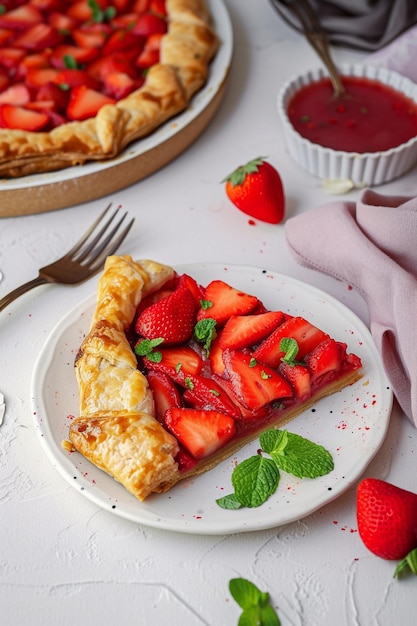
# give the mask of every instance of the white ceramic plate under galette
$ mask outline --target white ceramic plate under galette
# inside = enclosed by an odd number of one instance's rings
[[[258,297],[269,308],[305,317],[337,339],[348,344],[349,351],[357,354],[363,361],[364,377],[354,384],[320,401],[288,424],[287,429],[324,446],[334,457],[334,470],[326,476],[315,479],[298,479],[282,472],[278,490],[261,507],[224,510],[215,503],[217,499],[232,492],[231,475],[235,464],[256,453],[259,446],[258,440],[245,446],[240,452],[205,474],[180,482],[166,494],[150,496],[145,502],[140,502],[111,477],[93,465],[77,452],[70,452],[62,447],[62,441],[67,439],[70,420],[78,414],[78,392],[73,369],[75,355],[88,329],[95,302],[95,295],[82,302],[66,315],[55,328],[43,347],[34,372],[31,392],[35,425],[43,447],[54,467],[79,493],[107,511],[132,521],[156,528],[198,534],[227,534],[272,528],[303,518],[341,495],[359,478],[382,444],[388,427],[392,404],[392,393],[371,335],[359,318],[338,301],[316,288],[276,272],[253,267],[213,264],[195,264],[176,267],[178,273],[187,272],[204,286],[214,279],[221,279]]]

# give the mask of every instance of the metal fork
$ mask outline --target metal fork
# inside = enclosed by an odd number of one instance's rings
[[[119,208],[103,223],[111,207],[110,203],[105,210],[97,219],[70,251],[61,258],[53,263],[40,269],[37,277],[15,289],[0,300],[0,311],[21,295],[39,285],[47,283],[79,284],[97,273],[103,266],[107,256],[114,254],[126,237],[134,222],[134,217],[121,231],[120,228],[128,213],[124,213],[120,219],[114,223],[115,218],[119,216]]]

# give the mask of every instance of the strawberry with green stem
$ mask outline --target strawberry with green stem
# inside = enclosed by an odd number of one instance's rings
[[[357,517],[359,534],[366,547],[375,555],[388,560],[401,560],[393,575],[396,576],[408,569],[417,575],[417,494],[403,489],[382,480],[371,478],[366,478],[359,483],[357,490]]]
[[[281,178],[276,169],[266,161],[264,157],[258,157],[239,167],[222,181],[225,185],[226,194],[236,207],[250,216],[262,221],[273,224],[278,224],[284,219],[285,211],[285,199],[283,186]]]

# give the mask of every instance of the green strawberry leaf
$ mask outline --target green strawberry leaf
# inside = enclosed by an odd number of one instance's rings
[[[236,578],[229,581],[229,589],[233,598],[243,610],[237,626],[280,626],[280,622],[278,617],[270,602],[268,593],[260,591],[256,585],[246,579],[240,578]]]
[[[244,506],[251,507],[256,507],[262,504],[276,491],[280,477],[279,470],[275,462],[258,454],[253,456],[236,466],[232,474],[232,483],[237,500]]]
[[[232,173],[227,176],[221,181],[222,183],[229,182],[231,183],[233,187],[237,186],[241,186],[244,182],[247,175],[258,172],[259,168],[267,157],[257,157],[246,164],[235,169]]]
[[[332,456],[324,447],[294,433],[272,429],[269,429],[260,436],[260,443],[263,451],[270,455],[280,469],[297,477],[301,478],[305,477],[314,478],[328,474],[334,469],[334,464]]]
[[[411,573],[417,576],[417,547],[407,554],[405,558],[400,561],[396,568],[394,572],[394,578],[399,578],[404,575]]]

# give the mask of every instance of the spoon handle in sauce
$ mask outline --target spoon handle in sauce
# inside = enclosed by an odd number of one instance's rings
[[[286,6],[299,20],[306,38],[323,62],[329,73],[335,96],[340,97],[345,93],[345,89],[338,71],[331,56],[326,35],[320,25],[315,12],[307,0],[279,0],[281,4]],[[278,0],[273,0],[276,4]]]

